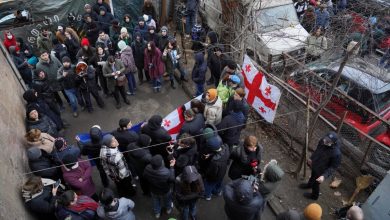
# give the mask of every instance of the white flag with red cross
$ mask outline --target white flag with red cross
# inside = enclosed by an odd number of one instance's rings
[[[162,126],[166,129],[171,136],[172,138],[172,140],[176,140],[177,135],[178,135],[183,124],[185,122],[183,112],[184,114],[182,106],[179,106],[179,107],[170,113],[164,118],[162,122]],[[190,105],[191,101],[188,102],[184,104],[185,108],[186,109],[190,109]],[[196,99],[200,100],[202,96],[202,95],[199,96],[194,99]]]
[[[278,104],[281,94],[279,88],[275,86],[268,83],[263,73],[257,70],[257,69],[252,62],[249,56],[245,55],[243,64],[242,69],[242,73],[244,80],[246,96],[247,101],[267,122],[272,123],[275,117]]]

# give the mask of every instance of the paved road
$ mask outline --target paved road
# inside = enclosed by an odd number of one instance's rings
[[[100,125],[104,131],[109,131],[115,129],[118,125],[119,118],[128,117],[135,123],[147,119],[154,114],[166,115],[178,106],[190,100],[179,87],[175,90],[171,89],[166,81],[162,93],[154,94],[149,84],[145,83],[142,86],[138,87],[136,96],[129,96],[131,103],[129,107],[122,102],[122,108],[117,110],[114,105],[115,101],[112,97],[107,99],[103,98],[106,104],[105,109],[99,109],[95,103],[95,110],[91,115],[87,112],[81,112],[78,118],[73,118],[70,113],[70,109],[68,106],[63,116],[71,125],[66,131],[66,135],[68,142],[73,143],[74,137],[77,133],[84,132],[88,132],[90,127],[96,124]],[[222,198],[214,198],[210,201],[200,200],[198,204],[198,219],[203,220],[220,220],[227,219],[223,208],[224,202]],[[135,213],[138,220],[146,220],[153,219],[151,198],[143,196],[139,188],[138,195],[133,198],[135,202]],[[102,188],[99,176],[95,169],[93,176],[99,192]],[[267,207],[263,215],[262,219],[274,219],[274,215]],[[176,209],[170,216],[162,215],[161,219],[166,219],[179,216]],[[111,188],[115,189],[114,183],[110,185]]]

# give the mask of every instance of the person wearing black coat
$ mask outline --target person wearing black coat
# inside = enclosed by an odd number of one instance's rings
[[[226,106],[223,111],[222,116],[223,117],[227,116],[233,109],[235,101],[236,100],[241,101],[243,106],[242,113],[244,114],[245,122],[247,121],[249,113],[249,106],[245,97],[246,94],[244,89],[242,88],[237,88],[234,93],[233,96],[229,97]]]
[[[243,179],[239,179],[229,183],[225,185],[223,195],[225,202],[224,208],[229,220],[257,220],[261,215],[261,208],[264,204],[264,200],[259,192],[255,191],[250,181]]]
[[[102,6],[99,7],[98,23],[99,31],[103,31],[109,35],[110,33],[110,28],[111,24],[114,19],[114,16],[108,11],[107,11],[106,7]]]
[[[197,147],[195,139],[189,134],[187,133],[182,133],[184,134],[180,135],[176,146],[173,147],[172,157],[176,159],[175,176],[178,176],[183,171],[184,167],[189,166],[193,166],[197,165],[197,161],[198,155]],[[182,158],[184,157],[185,159]]]
[[[320,185],[326,178],[330,177],[333,173],[339,166],[341,162],[341,158],[340,143],[338,137],[336,133],[332,131],[320,140],[315,151],[313,153],[307,163],[311,167],[312,171],[311,176],[307,184],[300,184],[300,188],[307,189],[311,188],[313,193],[304,193],[305,197],[310,199],[317,200],[319,196]]]
[[[150,191],[148,183],[144,177],[143,176],[144,171],[146,166],[151,162],[152,156],[150,153],[149,149],[146,147],[150,146],[151,140],[149,136],[144,134],[140,134],[137,142],[135,143],[131,143],[126,147],[129,151],[126,156],[133,165],[136,174],[139,178],[140,182],[140,185],[144,195],[150,195]]]
[[[77,142],[79,146],[81,149],[81,154],[87,156],[92,159],[92,160],[95,164],[99,172],[100,177],[103,185],[104,187],[108,187],[109,185],[109,181],[107,176],[101,164],[100,157],[100,150],[102,145],[102,141],[103,135],[100,126],[96,125],[92,126],[89,132],[90,136],[90,141],[89,141],[85,143],[81,143],[79,137],[76,137]]]
[[[32,86],[32,76],[31,71],[28,67],[28,65],[27,61],[20,53],[20,49],[15,47],[16,46],[10,46],[9,48],[9,52],[11,56],[16,67],[21,75],[24,82],[30,87]]]
[[[196,112],[192,109],[187,109],[184,113],[184,117],[185,121],[182,126],[179,133],[179,137],[182,134],[187,133],[194,137],[196,141],[198,147],[201,143],[201,135],[205,126],[204,122],[205,120],[203,114],[199,113],[194,113]]]
[[[141,132],[142,133],[148,135],[152,140],[151,144],[150,151],[153,156],[159,154],[167,161],[168,154],[166,150],[166,146],[170,145],[169,144],[168,142],[172,140],[172,139],[167,130],[161,126],[162,122],[162,117],[159,115],[154,115],[148,120],[147,124],[142,127]]]
[[[65,41],[64,43],[66,47],[70,58],[71,58],[73,64],[77,62],[77,60],[76,56],[80,48],[80,43],[78,37],[76,40],[75,36],[72,35],[77,33],[73,30],[74,29],[66,28],[65,33]]]
[[[192,71],[192,80],[195,84],[196,86],[196,90],[195,97],[201,95],[204,91],[204,85],[206,80],[207,64],[204,59],[204,55],[203,52],[199,52],[195,54],[195,64]]]
[[[38,92],[33,89],[28,89],[23,95],[24,100],[27,102],[26,107],[27,108],[31,107],[35,108],[38,112],[40,114],[46,115],[47,116],[56,124],[57,128],[62,129],[63,123],[61,117],[56,112],[52,111],[52,110],[48,104],[46,103],[44,99],[40,98],[39,99]]]
[[[170,160],[170,169],[165,167],[163,159],[161,155],[155,155],[151,160],[150,164],[146,166],[143,175],[144,179],[145,178],[149,185],[152,196],[153,202],[153,207],[156,218],[159,218],[161,213],[161,203],[163,202],[166,209],[167,214],[171,213],[173,207],[172,198],[171,185],[175,182],[174,170],[175,160]]]
[[[77,96],[76,79],[77,75],[76,75],[74,70],[75,66],[71,65],[71,59],[66,56],[62,58],[62,64],[64,64],[60,68],[57,73],[57,78],[58,82],[60,82],[63,89],[64,89],[65,93],[69,99],[73,114],[74,117],[78,117],[78,107]]]
[[[58,187],[53,188],[52,184],[55,182],[47,179],[43,179],[38,176],[31,176],[22,187],[22,197],[24,201],[26,208],[33,213],[36,219],[45,220],[51,220],[56,219],[55,215],[54,215],[57,198],[57,191]],[[49,181],[51,184],[48,185]],[[42,182],[45,181],[45,183]]]
[[[76,84],[78,88],[80,93],[79,100],[78,100],[80,105],[84,108],[86,107],[90,113],[93,112],[93,109],[90,96],[91,95],[94,97],[97,103],[100,108],[104,108],[104,102],[100,96],[98,92],[98,91],[95,78],[95,69],[90,65],[89,67],[85,62],[81,61],[76,65],[76,73],[77,75],[76,80]]]
[[[39,129],[42,133],[47,133],[54,137],[58,137],[58,131],[56,125],[51,119],[46,116],[42,114],[39,114],[38,110],[33,106],[29,106],[26,111],[26,131],[28,131],[35,128],[35,129]]]
[[[97,14],[99,14],[101,9],[101,7],[104,7],[105,8],[107,12],[111,12],[111,9],[108,3],[104,2],[104,0],[97,0],[95,4],[92,7],[93,11]]]
[[[245,118],[242,112],[243,108],[242,102],[238,101],[234,101],[233,110],[225,117],[222,120],[217,126],[218,132],[222,139],[224,144],[228,144],[230,152],[233,147],[233,146],[238,145],[242,128],[244,126]]]
[[[263,148],[258,142],[256,137],[250,135],[245,138],[243,146],[237,146],[233,148],[229,158],[232,160],[232,164],[229,169],[228,176],[233,180],[241,178],[243,174],[247,176],[251,175],[255,175],[260,172],[260,165],[262,156],[262,152]]]
[[[227,146],[222,144],[220,140],[215,136],[210,138],[206,141],[206,148],[208,151],[208,153],[202,155],[202,160],[205,161],[202,172],[203,174],[205,189],[205,199],[210,202],[212,194],[217,195],[221,195],[222,189],[222,182],[227,170],[229,159],[229,150]]]
[[[144,53],[146,46],[146,41],[144,41],[140,32],[135,32],[134,37],[135,40],[131,43],[131,46],[133,53],[134,60],[138,71],[138,76],[140,86],[142,83],[143,85],[144,71]],[[150,77],[149,74],[145,73],[145,78],[146,76],[147,81],[150,81]]]
[[[40,149],[36,147],[32,147],[27,150],[27,154],[29,166],[31,171],[36,175],[45,178],[56,180],[62,177],[61,169],[59,168],[53,168],[57,165],[56,164],[54,160],[50,154],[45,151]]]
[[[120,151],[125,151],[127,150],[127,146],[130,144],[137,142],[139,137],[137,133],[131,130],[130,130],[132,126],[131,120],[128,118],[121,118],[119,121],[119,128],[111,133],[117,140],[119,144],[118,148],[119,148]]]
[[[87,14],[85,16],[84,14],[84,19],[85,23],[84,24],[83,29],[86,34],[86,37],[92,45],[95,45],[96,42],[98,37],[99,29],[98,24],[92,19],[91,15]]]
[[[207,34],[208,43],[207,52],[208,56],[207,57],[207,64],[210,70],[211,74],[211,76],[207,83],[209,85],[214,84],[216,88],[217,87],[219,83],[221,73],[223,69],[226,65],[226,61],[230,59],[224,54],[223,53],[223,47],[219,42],[217,34],[212,31]]]

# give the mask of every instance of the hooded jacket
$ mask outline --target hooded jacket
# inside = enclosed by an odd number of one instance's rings
[[[123,151],[127,150],[127,146],[130,144],[137,142],[139,137],[137,133],[133,131],[129,130],[123,130],[119,128],[111,133],[117,140],[119,144],[119,146],[118,146],[121,151]]]
[[[106,34],[109,34],[110,32],[109,28],[113,19],[114,19],[113,15],[109,12],[108,12],[106,7],[102,6],[99,7],[98,20],[99,26],[99,30],[103,30]],[[105,14],[103,16],[99,14],[101,10],[105,11]]]
[[[63,166],[62,167],[63,178],[70,186],[74,191],[82,195],[86,195],[90,197],[94,194],[95,194],[96,190],[95,185],[92,179],[92,168],[89,161],[84,161],[78,160],[78,167],[74,169],[69,169]],[[81,177],[82,181],[78,181]]]
[[[132,210],[134,209],[135,203],[131,200],[123,197],[119,199],[118,200],[118,204],[119,202],[118,208],[115,210],[106,211],[103,206],[99,206],[97,210],[97,213],[100,218],[108,220],[134,220],[136,219],[134,214]]]
[[[184,169],[183,173],[179,175],[176,179],[175,184],[175,195],[176,199],[180,205],[187,205],[195,202],[204,195],[204,184],[202,178],[203,177],[199,174],[194,166],[186,166]],[[193,189],[198,187],[191,187],[190,188],[189,192],[183,188],[183,183],[189,183],[188,179],[193,179],[195,180],[191,181],[191,186],[195,183],[196,184],[197,184],[201,191],[197,192]]]
[[[35,195],[33,199],[29,199],[34,195],[29,195],[28,192],[22,192],[24,193],[23,197],[25,200],[25,205],[27,209],[34,213],[38,220],[39,219],[46,220],[50,220],[55,219],[55,218],[54,214],[56,205],[57,197],[52,195],[52,185],[43,187],[43,191],[39,195]]]
[[[136,32],[134,38],[133,37],[134,41],[131,44],[132,49],[133,53],[134,60],[137,67],[137,68],[142,69],[144,68],[144,52],[146,47],[146,43],[142,37],[141,33],[140,32]],[[141,40],[139,41],[136,40],[137,35],[141,37]]]
[[[61,174],[59,168],[53,168],[51,167],[56,166],[56,165],[50,154],[38,148],[30,148],[27,150],[27,154],[29,166],[32,172],[36,172],[33,174],[40,176],[44,178],[55,179],[60,178]]]
[[[74,38],[72,37],[71,39],[67,38],[65,40],[65,44],[67,48],[67,50],[69,54],[69,56],[74,63],[76,60],[76,56],[80,48],[80,42],[79,42]]]
[[[152,155],[160,154],[161,155],[165,158],[166,158],[167,154],[165,147],[168,145],[167,142],[171,141],[171,137],[166,129],[161,126],[162,121],[162,117],[158,115],[153,115],[148,121],[148,123],[142,128],[141,133],[148,135],[152,140],[151,144],[150,145],[154,147],[149,148]]]
[[[170,191],[171,185],[175,180],[174,169],[172,168],[169,169],[165,167],[163,161],[160,166],[156,168],[154,168],[151,164],[147,165],[144,171],[143,176],[147,181],[150,187],[150,191],[154,194],[159,195],[164,195]]]
[[[250,181],[241,179],[230,182],[226,185],[224,189],[223,195],[225,202],[225,212],[230,220],[238,220],[242,219],[249,220],[255,220],[261,215],[260,210],[264,203],[262,196],[257,192],[253,192],[253,188]]]
[[[205,61],[204,56],[202,52],[199,52],[195,54],[195,63],[194,67],[192,71],[192,80],[197,84],[204,84],[206,80],[207,64]]]
[[[245,176],[253,175],[253,169],[251,165],[252,160],[257,160],[257,167],[259,171],[262,157],[262,155],[263,148],[258,142],[256,152],[255,150],[254,155],[255,156],[250,159],[248,154],[250,153],[246,150],[244,146],[238,146],[232,149],[232,150],[230,157],[231,161],[232,159],[232,164],[230,167],[228,175],[233,180],[240,178],[241,178],[242,175],[247,175]]]
[[[51,119],[44,115],[40,115],[38,120],[36,121],[29,120],[27,116],[26,121],[26,130],[28,131],[32,129],[39,129],[41,132],[46,133],[54,137],[57,137],[58,135],[57,127],[56,125]]]
[[[149,164],[152,157],[148,148],[145,148],[150,145],[149,141],[150,139],[151,138],[144,134],[141,134],[137,142],[138,143],[131,143],[127,148],[130,152],[127,154],[129,159],[131,162],[137,174],[137,176],[142,177],[145,167]]]
[[[229,115],[225,116],[222,120],[217,126],[218,132],[222,139],[224,143],[230,146],[231,148],[233,145],[237,145],[239,144],[240,136],[243,126],[243,124],[245,120],[244,116],[242,112],[231,112]]]
[[[95,74],[95,70],[92,65],[89,65],[85,73],[79,74],[76,75],[76,87],[78,87],[80,89],[85,90],[89,89],[94,88],[96,87]]]
[[[225,109],[223,111],[223,117],[227,116],[233,109],[234,98],[232,95],[228,100]],[[243,113],[245,120],[245,124],[246,122],[248,117],[249,111],[249,106],[246,99],[244,97],[241,102],[242,102],[243,107],[242,112]]]
[[[126,47],[121,53],[120,58],[123,63],[125,67],[126,68],[125,73],[133,73],[137,72],[137,68],[135,64],[135,61],[133,55],[133,51],[131,47],[130,46],[126,46]]]
[[[52,41],[54,37],[52,32],[48,32],[48,34],[45,38],[41,32],[39,35],[37,39],[37,47],[39,51],[46,51],[50,53],[50,52],[53,48],[53,46]]]
[[[36,68],[37,69],[43,70],[47,75],[47,79],[53,91],[58,91],[62,89],[60,84],[58,83],[57,78],[57,74],[58,70],[62,67],[62,63],[54,56],[53,55],[49,55],[49,60],[48,62],[44,61],[41,59],[39,59],[40,61],[37,63]]]
[[[223,144],[220,151],[214,152],[211,153],[211,158],[208,163],[205,170],[204,171],[204,176],[203,176],[207,181],[211,182],[215,182],[222,181],[226,173],[228,165],[230,153],[229,155],[229,148]]]
[[[341,162],[341,156],[342,156],[340,148],[340,142],[339,142],[337,134],[334,132],[329,132],[326,136],[330,138],[334,143],[331,147],[327,146],[325,146],[322,138],[319,142],[316,149],[313,153],[310,158],[312,161],[312,165],[311,167],[314,172],[320,176],[322,175],[326,178],[330,177],[334,171],[338,168]]]
[[[23,79],[26,84],[31,84],[32,80],[32,72],[27,63],[21,55],[17,53],[18,48],[14,46],[10,46],[9,48],[9,52],[12,58],[14,63],[21,75]]]
[[[67,68],[66,68],[63,66],[58,70],[57,74],[57,78],[58,82],[60,82],[62,86],[62,88],[67,89],[72,89],[76,88],[76,78],[77,76],[75,72],[74,71],[74,67],[75,66],[71,65]],[[65,76],[64,77],[64,72],[67,72],[67,75]]]
[[[3,43],[7,50],[9,51],[9,47],[12,46],[16,46],[14,47],[18,46],[16,44],[16,39],[14,35],[10,32],[12,37],[13,38],[9,39],[7,37],[7,32],[4,32],[4,39]]]
[[[86,36],[91,44],[93,45],[95,44],[97,39],[99,35],[99,28],[97,23],[93,20],[89,23],[85,22],[83,29],[86,34]]]
[[[169,40],[168,29],[167,30],[167,34],[164,36],[160,34],[158,37],[157,44],[156,43],[157,47],[161,50],[159,51],[163,51],[166,47],[168,44]]]
[[[271,160],[264,168],[263,174],[262,175],[261,180],[259,183],[258,190],[265,200],[267,201],[270,196],[277,188],[280,183],[284,173],[283,171],[274,160]]]
[[[97,14],[99,15],[100,13],[101,7],[104,7],[106,11],[107,12],[111,12],[111,8],[110,8],[109,4],[105,3],[107,2],[102,1],[102,2],[100,5],[96,0],[96,3],[92,6],[92,10]]]
[[[211,124],[216,125],[220,123],[222,118],[222,101],[218,96],[217,98],[214,102],[210,103],[206,103],[204,112],[204,116],[206,120],[205,123],[207,124]]]

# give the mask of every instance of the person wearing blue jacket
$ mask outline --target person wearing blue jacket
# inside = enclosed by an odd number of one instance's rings
[[[341,162],[341,155],[339,139],[334,131],[330,132],[318,142],[317,149],[313,153],[307,163],[311,167],[312,171],[311,176],[307,184],[300,184],[300,188],[305,189],[312,189],[312,193],[304,193],[305,197],[313,200],[317,200],[319,196],[320,185],[326,178],[330,177],[333,173],[339,166]]]
[[[202,52],[199,52],[195,54],[195,64],[192,71],[192,79],[193,81],[196,85],[196,91],[195,96],[197,96],[201,95],[204,91],[204,86],[206,79],[207,66],[207,62],[205,62],[204,55]]]

